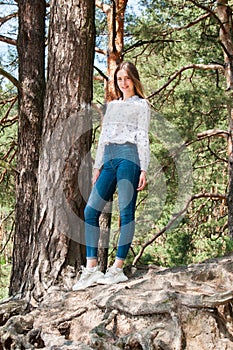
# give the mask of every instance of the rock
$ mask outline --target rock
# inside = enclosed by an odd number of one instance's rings
[[[213,259],[200,264],[196,264],[172,269],[166,269],[152,266],[141,268],[127,268],[126,272],[129,277],[127,282],[111,286],[97,285],[83,291],[73,292],[64,288],[51,288],[37,307],[30,306],[26,300],[10,301],[0,306],[0,317],[1,321],[0,334],[0,349],[14,349],[83,350],[97,349],[112,350],[208,350],[233,350],[233,255],[219,259]]]

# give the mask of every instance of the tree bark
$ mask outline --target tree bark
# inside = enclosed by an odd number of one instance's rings
[[[128,0],[116,0],[112,2],[111,11],[110,9],[107,13],[108,30],[109,36],[108,42],[107,61],[107,74],[109,78],[106,88],[106,101],[110,101],[116,98],[115,94],[113,77],[116,67],[121,63],[123,59],[124,39],[124,15]]]
[[[90,189],[91,164],[90,159],[91,135],[91,106],[95,32],[94,25],[94,1],[87,0],[83,1],[79,0],[73,1],[53,0],[51,4],[51,16],[49,42],[48,84],[47,89],[45,117],[45,122],[43,130],[43,148],[40,159],[39,180],[39,191],[40,197],[37,230],[39,243],[36,247],[32,275],[36,286],[34,295],[39,296],[49,287],[59,281],[65,285],[66,276],[70,271],[69,266],[73,266],[75,269],[85,262],[85,240],[83,234],[83,212]]]
[[[42,297],[48,288],[59,282],[66,286],[70,287],[71,276],[80,265],[84,263],[85,253],[83,225],[83,211],[90,189],[91,159],[90,155],[91,139],[91,106],[95,32],[94,23],[94,0],[53,0],[50,4],[50,23],[48,53],[48,72],[47,91],[45,99],[45,116],[43,126],[38,176],[38,198],[35,208],[34,233],[31,237],[31,249],[26,263],[21,288],[24,295],[28,293],[36,299]]]
[[[17,45],[19,58],[19,116],[18,139],[18,153],[17,166],[19,174],[17,179],[16,200],[16,223],[14,241],[13,260],[13,264],[10,288],[10,294],[14,294],[20,290],[26,260],[30,247],[30,237],[33,227],[32,227],[34,208],[34,204],[37,194],[37,175],[43,113],[43,105],[45,89],[44,62],[45,8],[45,1],[41,0],[27,1],[18,0],[19,12],[19,28]]]
[[[100,0],[96,0],[96,5],[104,12],[107,17],[108,35],[107,62],[107,72],[108,80],[105,81],[105,101],[108,102],[116,98],[114,86],[114,73],[118,64],[122,62],[123,58],[124,40],[124,20],[125,12],[128,0],[116,0],[112,1],[112,5],[105,5]],[[107,210],[101,214],[100,221],[100,227],[101,231],[99,251],[99,263],[102,271],[106,270],[108,258],[108,246],[111,224],[111,219],[112,199],[107,204]]]
[[[228,99],[228,106],[229,126],[228,149],[229,171],[229,178],[228,201],[228,224],[229,234],[233,239],[233,132],[233,107],[232,103],[233,91],[233,44],[232,33],[233,27],[232,14],[232,10],[228,4],[228,0],[218,0],[217,3],[217,14],[221,22],[219,35],[221,44],[223,49],[225,71],[226,83],[226,92],[230,94],[230,99]]]
[[[124,22],[125,12],[128,0],[114,0],[111,5],[107,5],[98,0],[96,0],[96,6],[100,8],[107,16],[108,36],[107,61],[107,71],[108,81],[106,81],[105,90],[105,100],[108,102],[116,98],[115,94],[113,77],[116,68],[118,64],[122,62],[123,58],[124,40]]]

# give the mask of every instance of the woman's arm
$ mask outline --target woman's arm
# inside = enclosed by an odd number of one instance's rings
[[[104,148],[105,148],[104,144],[107,137],[107,133],[104,127],[102,126],[98,143],[95,159],[94,166],[95,169],[101,169],[103,162]],[[105,112],[103,120],[103,124],[104,126],[104,122],[105,118],[108,118],[108,115],[111,104],[111,101],[107,106],[106,112]]]
[[[92,182],[93,186],[96,182],[100,174],[101,170],[96,168],[95,167],[93,171]]]
[[[138,123],[137,128],[138,126],[137,135],[137,145],[140,163],[141,170],[143,170],[146,172],[148,167],[150,158],[149,139],[148,133],[149,129],[150,117],[150,113],[151,113],[149,104],[146,100],[142,100],[141,103],[141,108],[138,108]]]
[[[142,170],[140,175],[139,182],[137,190],[140,191],[144,189],[147,183],[146,178],[146,172]]]

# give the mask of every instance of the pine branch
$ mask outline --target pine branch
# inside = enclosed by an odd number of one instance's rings
[[[168,32],[164,32],[163,35],[173,34],[171,33],[179,31],[186,29],[187,29],[197,24],[207,18],[210,17],[210,13],[208,13],[203,15],[202,15],[197,18],[194,20],[190,22],[186,25],[180,27],[176,27],[172,29],[171,28]]]
[[[1,35],[0,36],[0,41],[3,42],[7,43],[8,44],[16,46],[17,45],[17,41],[14,39]]]
[[[165,226],[158,232],[148,241],[146,242],[142,245],[140,250],[136,257],[134,258],[133,265],[136,265],[138,261],[141,257],[143,254],[145,249],[150,245],[159,237],[168,230],[169,230],[176,221],[178,219],[186,212],[191,202],[197,199],[203,198],[207,198],[221,200],[225,200],[227,199],[226,195],[222,194],[216,193],[201,192],[201,193],[193,195],[186,203],[183,208],[183,209],[179,211],[180,212],[174,214],[166,226]]]
[[[13,13],[3,17],[0,17],[0,26],[7,22],[8,21],[13,18],[15,18],[19,15],[18,14],[16,11],[15,13]]]
[[[19,89],[20,89],[20,85],[18,80],[15,78],[8,72],[1,68],[0,69],[0,75],[4,76],[6,78],[10,81],[11,81],[13,85]]]
[[[108,81],[108,78],[98,67],[94,66],[94,69],[98,71],[98,72],[101,76],[102,77],[107,81]]]
[[[208,138],[214,136],[227,137],[229,136],[229,132],[225,130],[217,129],[210,129],[208,130],[207,130],[203,132],[197,134],[197,136],[199,139]]]
[[[149,99],[153,97],[159,93],[172,83],[177,77],[180,77],[183,72],[190,69],[210,70],[223,70],[224,72],[224,66],[220,64],[191,64],[186,66],[185,66],[180,69],[172,75],[170,79],[161,87],[149,96],[147,98]]]
[[[216,19],[216,20],[219,24],[221,28],[225,31],[225,29],[222,22],[221,21],[214,11],[210,9],[210,8],[206,6],[201,4],[198,2],[194,0],[188,0],[192,3],[197,7],[198,7],[205,11],[209,14],[214,18]]]
[[[98,53],[102,54],[103,55],[107,55],[107,54],[106,50],[101,49],[97,47],[95,47],[95,52]]]

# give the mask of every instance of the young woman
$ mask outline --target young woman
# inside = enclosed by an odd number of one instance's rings
[[[146,184],[146,173],[149,162],[149,147],[148,130],[150,118],[150,107],[144,96],[143,91],[138,72],[134,64],[130,62],[123,62],[117,68],[114,75],[114,86],[119,99],[109,102],[103,121],[102,130],[100,135],[94,167],[93,178],[93,187],[84,212],[85,221],[86,256],[87,262],[86,267],[84,267],[79,281],[73,286],[73,290],[77,290],[84,289],[96,283],[108,284],[112,284],[126,281],[128,279],[123,272],[123,265],[131,244],[133,238],[135,227],[135,210],[137,193],[145,188]],[[99,217],[106,203],[112,196],[117,187],[118,191],[118,200],[120,216],[120,234],[115,263],[104,275],[99,269],[97,264],[98,252],[98,244],[100,232],[99,227]]]

